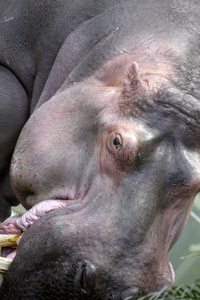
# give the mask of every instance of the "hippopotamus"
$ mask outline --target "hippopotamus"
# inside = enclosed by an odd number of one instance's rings
[[[11,233],[13,228],[23,232],[12,262],[4,278],[0,292],[0,300],[46,300],[61,299],[116,300],[133,299],[172,285],[174,281],[174,271],[168,259],[168,252],[180,236],[186,224],[191,211],[194,199],[200,188],[200,26],[199,22],[200,2],[193,0],[139,0],[58,0],[25,0],[0,0],[0,171],[0,196],[2,232]],[[5,220],[10,215],[10,207],[20,202],[27,210],[26,215]]]

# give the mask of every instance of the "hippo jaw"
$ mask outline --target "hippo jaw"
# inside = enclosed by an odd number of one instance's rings
[[[160,259],[160,266],[155,259],[158,253],[148,261],[151,255],[151,247],[157,247],[158,242],[151,246],[151,239],[155,228],[149,229],[149,236],[142,241],[138,248],[133,251],[132,255],[127,254],[134,246],[133,242],[130,246],[125,235],[121,232],[114,246],[107,238],[118,234],[113,230],[106,236],[102,226],[106,224],[106,220],[97,211],[95,219],[100,216],[98,224],[90,225],[89,221],[85,225],[85,215],[92,216],[91,212],[87,214],[85,208],[85,214],[77,202],[77,210],[73,209],[75,205],[57,209],[43,216],[26,230],[19,245],[18,253],[13,262],[6,276],[2,290],[8,290],[9,285],[16,295],[25,288],[16,283],[19,277],[22,285],[25,279],[28,287],[25,295],[30,299],[35,299],[36,295],[32,291],[36,289],[36,285],[44,287],[44,299],[58,299],[62,299],[62,295],[72,295],[71,299],[78,297],[81,299],[124,299],[129,296],[137,295],[141,295],[161,289],[164,285],[170,285],[173,280],[173,273],[166,253],[159,253]],[[95,231],[88,236],[88,228],[99,228],[97,234]],[[152,267],[152,275],[149,279],[146,275],[149,270],[150,264]],[[147,267],[142,267],[140,261],[146,262]],[[48,282],[44,282],[45,275],[50,278]],[[109,207],[106,207],[107,215],[109,219]],[[58,284],[62,293],[59,293],[56,287]],[[52,298],[48,294],[50,287],[51,289]],[[41,240],[38,242],[38,231],[40,234]],[[21,262],[27,257],[28,261],[24,263]],[[145,280],[146,288],[141,284]],[[156,226],[157,230],[161,230],[160,226]],[[155,278],[159,278],[158,283],[155,282]],[[120,236],[124,236],[124,241],[121,240]],[[106,226],[108,232],[111,226]],[[62,242],[67,240],[69,242],[65,244]],[[111,258],[109,252],[114,253]],[[86,201],[88,203],[92,202],[91,199]],[[56,254],[51,253],[53,248]],[[130,265],[134,272],[129,270]],[[161,218],[156,222],[161,223]],[[123,265],[125,262],[126,265],[125,270]],[[118,248],[121,243],[122,249]],[[113,268],[116,272],[111,272]],[[39,277],[42,273],[44,277]],[[9,294],[4,294],[9,298]],[[138,254],[143,252],[142,256]],[[91,198],[95,198],[94,194]],[[51,274],[54,274],[53,279]]]
[[[133,297],[155,291],[170,283],[173,278],[173,272],[170,273],[171,267],[169,264],[167,256],[162,260],[164,264],[156,267],[158,275],[167,272],[164,278],[155,286],[155,279],[153,275],[150,279],[150,282],[146,281],[146,290],[141,284],[146,275],[147,269],[143,268],[142,273],[140,263],[137,267],[138,262],[132,263],[136,260],[149,258],[147,252],[145,256],[137,258],[136,251],[134,254],[135,258],[130,256],[127,260],[127,254],[121,252],[117,244],[106,247],[101,239],[105,239],[105,233],[101,233],[101,224],[98,224],[99,232],[98,238],[95,235],[86,237],[86,233],[88,229],[89,223],[81,227],[79,223],[70,225],[70,219],[66,221],[66,213],[68,213],[68,207],[57,209],[40,218],[26,230],[19,244],[18,252],[5,277],[4,283],[2,287],[0,295],[6,299],[10,299],[9,289],[15,294],[16,299],[22,299],[26,296],[29,299],[37,299],[37,294],[39,290],[41,299],[62,299],[62,295],[68,295],[72,299],[105,299],[124,299],[129,296]],[[129,269],[130,263],[134,269],[138,268],[137,277]],[[78,218],[79,220],[83,212],[78,212],[77,216],[72,214],[71,219]],[[112,259],[109,254],[110,250],[114,252]],[[121,241],[125,248],[129,245]],[[44,290],[43,295],[40,290],[40,285]],[[27,289],[25,292],[24,282],[26,282]],[[40,239],[38,242],[38,232],[40,232]],[[137,252],[141,252],[143,247],[141,247]],[[155,264],[152,257],[152,266]],[[23,260],[27,261],[25,264],[21,262]],[[127,265],[124,270],[123,263]],[[64,229],[67,228],[67,235]],[[81,241],[84,235],[85,240]],[[106,237],[105,242],[109,243]],[[77,244],[80,249],[77,251]],[[49,279],[46,282],[46,275]],[[124,275],[128,275],[125,280]],[[111,271],[114,267],[115,272]],[[59,286],[60,290],[56,287]]]

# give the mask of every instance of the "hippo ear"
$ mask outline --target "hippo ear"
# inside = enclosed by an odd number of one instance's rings
[[[124,91],[123,93],[128,95],[132,94],[141,86],[141,82],[140,77],[138,65],[136,62],[134,62],[130,65],[129,65],[125,72],[123,80]]]

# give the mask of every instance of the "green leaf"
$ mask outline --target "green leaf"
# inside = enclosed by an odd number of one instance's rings
[[[200,244],[191,244],[188,249],[189,249],[190,252],[200,252]]]
[[[200,285],[198,282],[200,281],[198,281],[191,285],[179,286],[175,286],[171,288],[164,288],[160,291],[156,293],[153,293],[143,297],[139,297],[136,299],[141,300],[165,300],[163,299],[170,300],[180,299],[195,300],[200,299]],[[130,297],[129,297],[123,300],[131,300],[132,298],[130,294]]]

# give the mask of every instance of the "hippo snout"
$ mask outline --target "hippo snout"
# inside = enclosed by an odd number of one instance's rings
[[[69,299],[74,300],[83,299],[96,299],[94,295],[96,294],[95,288],[97,281],[97,275],[96,268],[89,260],[78,260],[73,263],[69,263],[59,260],[61,261],[47,262],[45,264],[45,270],[37,268],[31,275],[30,273],[30,269],[23,270],[19,270],[20,274],[20,280],[16,276],[17,271],[15,263],[10,269],[9,276],[9,280],[7,280],[7,275],[2,286],[0,295],[1,299],[14,299],[11,290],[7,289],[7,284],[11,285],[15,292],[15,300],[22,299],[27,299],[31,300],[38,299]]]
[[[141,290],[139,293],[139,288],[124,288],[124,283],[122,283],[123,287],[112,283],[109,279],[102,278],[101,271],[99,273],[97,267],[87,259],[80,259],[73,263],[60,260],[52,262],[46,262],[42,269],[39,268],[33,272],[28,268],[24,271],[19,266],[17,271],[17,255],[15,260],[11,266],[5,278],[1,288],[0,296],[2,300],[13,300],[13,289],[15,294],[15,300],[23,300],[27,299],[31,300],[40,299],[45,299],[53,300],[57,299],[62,300],[66,299],[75,300],[112,300],[137,299],[138,295],[141,295]],[[20,274],[20,277],[16,276],[18,270]],[[8,285],[12,287],[12,289],[7,289]]]

